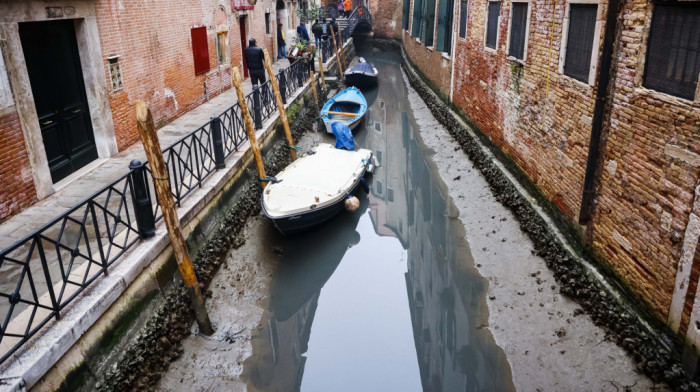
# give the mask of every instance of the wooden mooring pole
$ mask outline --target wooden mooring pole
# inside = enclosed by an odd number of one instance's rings
[[[320,57],[318,58],[320,73],[322,85],[322,89],[325,91],[326,90],[326,86],[324,72],[324,66],[323,62],[322,57]]]
[[[332,25],[330,25],[331,35],[336,55],[336,60],[339,73],[339,78],[342,77],[343,73],[343,69],[341,65],[340,58],[340,54],[338,50],[338,48],[335,37],[335,33]]]
[[[233,80],[236,90],[239,104],[244,120],[244,122],[256,163],[258,175],[263,190],[267,184],[267,179],[260,150],[258,145],[252,118],[249,111],[243,90],[242,81],[238,67],[233,67]]]
[[[338,34],[339,34],[340,45],[340,49],[341,57],[343,65],[343,69],[347,70],[347,65],[344,53],[344,47],[342,37],[342,32],[339,28]]]
[[[290,151],[290,154],[293,161],[297,159],[297,155],[286,112],[277,81],[276,77],[273,70],[269,54],[267,49],[263,49],[264,55],[264,65],[269,76],[278,109]]]
[[[311,87],[313,94],[314,100],[317,108],[318,110],[319,104],[318,95],[317,93],[315,75],[313,70],[310,70]]]
[[[186,245],[172,195],[166,167],[158,139],[152,115],[145,102],[137,101],[135,105],[138,128],[151,169],[157,195],[179,269],[190,298],[195,314],[196,321],[201,332],[206,335],[210,335],[214,333],[205,305],[204,298],[199,288],[197,278]]]

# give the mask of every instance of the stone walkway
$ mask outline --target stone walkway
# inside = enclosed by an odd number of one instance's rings
[[[0,224],[0,249],[5,249],[42,226],[101,189],[106,185],[122,176],[128,172],[129,163],[134,159],[145,161],[145,154],[140,141],[109,159],[102,159],[92,163],[93,167],[67,184],[60,187],[55,193]],[[210,117],[219,114],[234,104],[238,101],[235,88],[231,88],[205,103],[176,119],[157,131],[162,148],[170,146],[178,140],[209,121]],[[285,59],[273,62],[273,69],[276,75],[281,68],[289,67],[289,62]],[[245,94],[252,92],[252,85],[249,78],[243,82]]]

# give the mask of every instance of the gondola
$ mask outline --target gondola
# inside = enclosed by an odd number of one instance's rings
[[[366,62],[364,58],[360,57],[359,59],[359,63],[344,72],[346,83],[348,85],[360,88],[371,87],[377,84],[378,72],[373,66]]]
[[[320,144],[288,166],[274,178],[264,190],[261,201],[263,213],[272,220],[279,231],[286,235],[302,231],[327,221],[343,209],[346,198],[353,194],[366,173],[373,171],[372,151],[364,149],[349,151],[335,148],[328,144]]]
[[[335,122],[345,123],[351,130],[358,126],[367,109],[367,103],[362,93],[355,87],[350,87],[340,92],[326,102],[321,111],[321,117],[328,133],[332,133],[331,124]]]

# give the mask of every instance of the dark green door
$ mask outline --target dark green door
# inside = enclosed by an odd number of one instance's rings
[[[53,182],[57,182],[97,158],[97,154],[88,106],[73,21],[69,20],[20,23],[19,30],[24,54],[49,166]]]

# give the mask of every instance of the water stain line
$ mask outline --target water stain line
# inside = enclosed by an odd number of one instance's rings
[[[133,344],[125,348],[124,354],[96,384],[95,388],[98,392],[144,390],[152,388],[158,381],[170,363],[179,358],[183,351],[182,340],[189,335],[194,316],[185,290],[181,283],[170,290],[162,304],[158,306],[154,315],[146,322]],[[246,240],[241,231],[249,218],[260,213],[260,203],[261,189],[255,178],[250,178],[243,187],[237,202],[226,210],[219,226],[206,242],[193,261],[195,271],[201,283],[207,287],[230,249],[240,247]],[[302,134],[311,128],[316,116],[312,100],[305,97],[303,105],[290,125],[295,142],[300,138]],[[272,176],[289,164],[290,160],[286,141],[276,142],[266,161],[266,169]],[[208,289],[203,289],[205,296],[210,297],[212,292]]]
[[[534,252],[545,260],[549,269],[553,271],[556,279],[561,285],[561,292],[577,302],[591,318],[596,325],[604,329],[607,338],[627,350],[637,363],[637,369],[647,375],[656,382],[664,382],[676,390],[687,391],[700,391],[700,385],[691,379],[681,365],[678,353],[666,347],[658,337],[647,333],[640,320],[629,312],[599,281],[583,268],[556,237],[542,218],[482,149],[479,144],[469,133],[459,120],[416,73],[403,54],[402,67],[411,85],[424,101],[434,116],[445,128],[485,178],[491,191],[498,201],[512,212],[520,224],[521,228],[533,242]],[[394,40],[375,38],[374,45],[401,48],[401,44]]]

